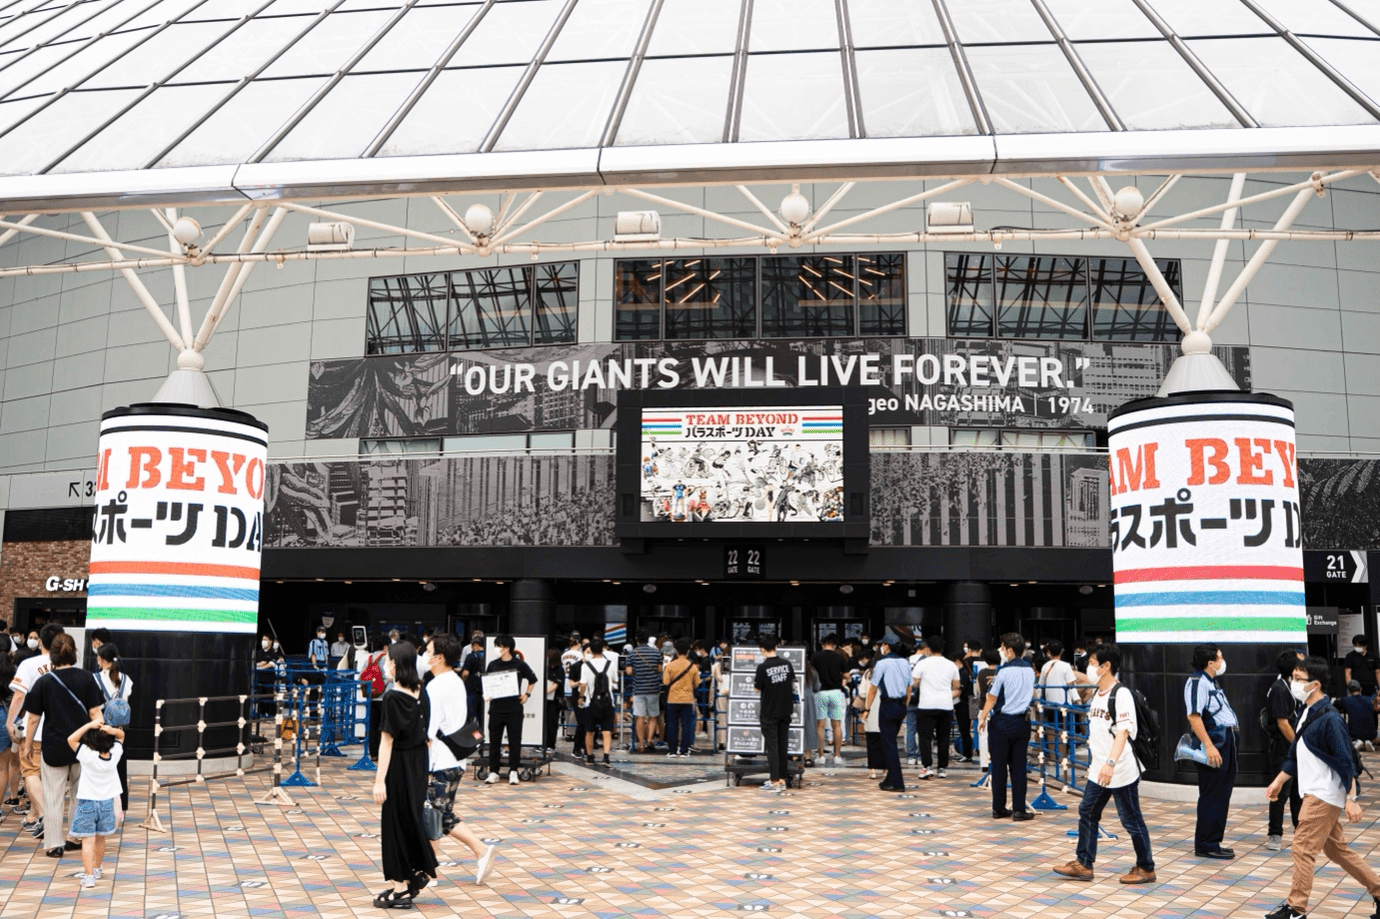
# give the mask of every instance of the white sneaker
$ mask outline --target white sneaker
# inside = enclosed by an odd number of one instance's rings
[[[496,784],[500,782],[500,778],[496,772],[491,772],[484,780],[486,784]]]
[[[907,757],[907,765],[917,765],[919,760],[915,757]]]
[[[102,868],[97,867],[92,874],[92,875],[96,880],[100,880],[102,877]]]
[[[934,773],[927,767],[922,766],[917,777],[922,780],[926,780],[932,777]]]
[[[519,785],[520,781],[519,777],[517,773],[509,772],[509,784],[514,786]]]
[[[839,766],[843,765],[843,758],[840,754],[833,757],[833,761],[834,765]]]
[[[483,885],[485,884],[493,866],[496,845],[489,845],[484,853],[478,860],[475,879],[476,885]]]
[[[83,874],[81,882],[81,887],[84,889],[94,888],[96,879],[92,874]]]
[[[939,768],[935,774],[937,778],[947,778],[947,773],[945,769]]]
[[[1270,835],[1266,844],[1266,849],[1269,851],[1281,851],[1282,847],[1282,835]]]

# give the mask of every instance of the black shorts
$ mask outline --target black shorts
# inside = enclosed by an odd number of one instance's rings
[[[577,710],[580,725],[585,732],[602,731],[612,731],[614,722],[612,706],[591,704]]]

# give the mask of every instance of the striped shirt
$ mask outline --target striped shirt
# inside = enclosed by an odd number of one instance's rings
[[[663,663],[663,657],[659,651],[646,644],[642,644],[633,648],[628,655],[627,665],[632,668],[632,691],[634,695],[659,695],[662,684],[658,669]]]
[[[883,658],[874,665],[871,678],[871,682],[878,687],[879,697],[904,700],[911,680],[911,667],[907,659],[892,654]]]

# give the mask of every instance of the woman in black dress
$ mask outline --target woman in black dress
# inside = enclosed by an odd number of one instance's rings
[[[373,899],[375,907],[409,909],[416,894],[436,876],[437,858],[423,826],[423,809],[428,783],[428,704],[416,666],[416,649],[411,643],[400,641],[391,645],[384,661],[384,673],[393,685],[382,697],[382,729],[377,777],[373,789],[374,801],[381,806],[381,840],[384,877],[392,885]]]

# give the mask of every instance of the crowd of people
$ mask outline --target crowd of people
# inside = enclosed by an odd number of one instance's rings
[[[23,818],[20,829],[39,841],[48,857],[58,859],[76,851],[82,854],[81,888],[93,888],[102,877],[106,838],[118,832],[129,804],[123,728],[129,724],[133,679],[125,672],[120,654],[107,629],[97,628],[89,634],[88,669],[79,668],[76,640],[57,623],[48,623],[26,635],[0,624],[0,699],[5,715],[5,729],[0,738],[0,804]]]

